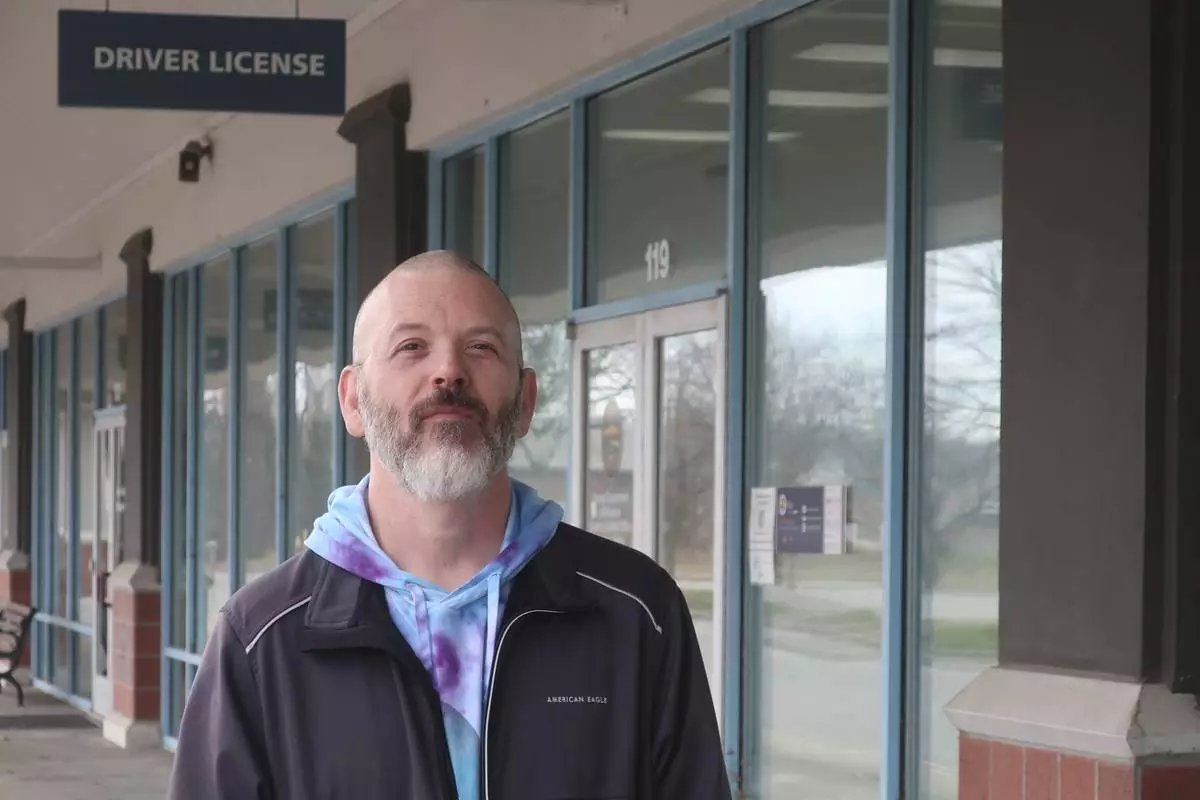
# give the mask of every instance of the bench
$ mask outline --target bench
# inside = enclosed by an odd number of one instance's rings
[[[23,689],[14,675],[22,660],[28,647],[33,620],[37,610],[28,606],[10,602],[0,608],[0,691],[6,682],[16,689],[19,705],[24,706],[24,696]]]

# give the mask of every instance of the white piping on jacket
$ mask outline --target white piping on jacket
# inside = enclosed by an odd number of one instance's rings
[[[307,604],[312,600],[312,595],[299,601],[280,612],[267,622],[264,626],[254,637],[245,648],[247,656],[249,655],[258,642],[267,631],[284,617]]]
[[[578,575],[625,596],[637,602],[645,611],[650,620],[651,624],[658,633],[662,634],[663,630],[656,621],[647,604],[635,595],[629,592],[583,572],[577,571]]]

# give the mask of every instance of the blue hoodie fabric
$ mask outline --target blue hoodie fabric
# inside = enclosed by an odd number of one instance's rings
[[[450,592],[401,570],[382,550],[370,526],[365,500],[369,478],[364,478],[359,484],[336,489],[329,498],[327,513],[318,518],[306,543],[307,548],[336,565],[384,588],[391,617],[430,675],[442,702],[443,720],[460,800],[479,800],[479,755],[484,699],[490,679],[499,626],[513,577],[551,539],[563,516],[563,509],[556,503],[542,499],[532,488],[512,480],[512,499],[503,543],[497,557],[462,586]]]

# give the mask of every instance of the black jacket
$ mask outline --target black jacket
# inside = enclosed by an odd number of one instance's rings
[[[491,696],[485,699],[480,800],[729,800],[730,794],[712,698],[691,618],[678,585],[658,564],[634,550],[562,524],[548,544],[515,577],[498,635]],[[438,698],[429,675],[390,618],[382,588],[305,551],[243,588],[224,606],[209,640],[182,718],[169,798],[227,800],[345,798],[356,800],[448,800],[457,796]]]

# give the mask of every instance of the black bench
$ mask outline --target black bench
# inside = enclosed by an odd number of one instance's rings
[[[0,608],[0,691],[5,683],[12,685],[16,690],[20,707],[24,705],[23,689],[14,676],[27,650],[33,620],[36,614],[36,609],[16,603],[8,603]]]

